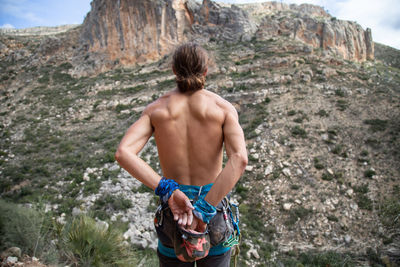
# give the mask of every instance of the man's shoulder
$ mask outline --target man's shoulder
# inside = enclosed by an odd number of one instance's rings
[[[230,112],[235,111],[236,113],[236,110],[232,104],[221,96],[213,92],[206,90],[204,90],[209,97],[213,99],[218,106],[219,107],[223,110],[227,112]]]
[[[146,106],[143,112],[143,114],[151,115],[154,111],[160,108],[165,107],[167,100],[175,93],[172,91],[161,96],[157,99]]]

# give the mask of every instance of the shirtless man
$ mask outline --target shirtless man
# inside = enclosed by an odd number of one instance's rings
[[[168,203],[174,218],[181,227],[203,232],[212,217],[206,211],[214,208],[232,189],[242,174],[247,163],[247,154],[243,132],[238,121],[238,115],[234,107],[227,101],[215,94],[204,89],[205,78],[207,71],[208,56],[205,50],[195,43],[187,43],[178,47],[173,56],[173,70],[176,76],[177,89],[167,93],[146,107],[141,116],[127,131],[120,144],[115,156],[120,165],[134,177],[153,190]],[[138,156],[140,152],[153,134],[156,141],[163,178]],[[180,186],[210,186],[202,202],[198,201],[192,205],[181,187],[172,186],[173,190],[168,191],[171,185],[176,183]],[[230,251],[220,255],[210,255],[197,262],[197,266],[229,266]],[[160,260],[160,266],[194,266],[194,263],[182,262],[161,252],[160,245],[158,252]],[[228,160],[224,168],[222,168],[223,150],[224,144]],[[163,193],[157,193],[165,189]]]

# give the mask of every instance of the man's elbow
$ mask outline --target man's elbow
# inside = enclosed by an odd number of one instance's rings
[[[119,163],[123,160],[125,153],[125,149],[122,147],[118,147],[118,148],[115,154],[115,160]]]
[[[246,167],[248,162],[248,158],[246,153],[236,153],[233,155],[236,160],[238,168],[239,169],[241,173],[243,173]]]
[[[248,159],[247,154],[242,154],[240,157],[240,164],[242,172],[243,173],[248,163]]]

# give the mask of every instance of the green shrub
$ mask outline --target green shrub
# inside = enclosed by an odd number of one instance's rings
[[[327,251],[329,252],[317,253],[308,252],[306,253],[301,253],[299,257],[300,262],[305,266],[318,266],[323,267],[327,266],[334,267],[338,267],[355,266],[353,265],[351,257],[348,256],[344,257],[343,255],[333,251]]]
[[[329,181],[333,180],[334,176],[327,172],[326,172],[322,174],[321,179],[324,180]]]
[[[372,210],[373,206],[373,202],[372,201],[369,197],[364,194],[359,193],[358,195],[357,193],[357,197],[356,201],[360,209],[371,210]]]
[[[132,106],[128,104],[128,105],[123,104],[119,104],[115,107],[115,111],[118,113],[119,113],[124,110],[130,109],[131,107]]]
[[[307,137],[307,135],[306,131],[302,128],[299,126],[297,125],[291,129],[291,132],[294,137],[298,137],[305,138]]]
[[[101,181],[100,179],[96,179],[96,177],[89,177],[91,178],[90,181],[86,182],[84,187],[83,188],[83,194],[84,196],[88,196],[90,194],[96,194],[98,193],[101,186]]]
[[[240,184],[239,183],[236,187],[236,193],[240,195],[243,198],[241,199],[245,199],[247,198],[248,190],[249,192],[248,188],[247,188]]]
[[[94,210],[94,215],[103,220],[107,218],[108,217],[107,212],[110,211],[126,210],[132,207],[132,203],[129,199],[125,199],[122,195],[116,196],[108,194],[103,196],[96,200],[92,208],[93,212]]]
[[[379,215],[382,222],[386,227],[396,229],[400,229],[400,202],[399,198],[394,197],[390,197],[382,202],[380,205]]]
[[[367,178],[372,178],[375,174],[376,176],[376,172],[372,169],[369,169],[364,172],[364,176]]]
[[[298,190],[300,187],[300,186],[296,184],[293,184],[289,187],[294,190]]]
[[[109,97],[114,95],[117,94],[118,91],[114,89],[110,89],[110,90],[97,91],[97,95],[100,97]]]
[[[50,79],[48,74],[47,73],[45,74],[37,80],[39,81],[37,82],[44,84],[50,83],[49,82]]]
[[[134,259],[132,251],[124,244],[124,240],[121,232],[112,228],[111,226],[107,228],[99,224],[93,219],[86,215],[81,215],[76,217],[75,217],[61,229],[61,240],[59,244],[60,249],[63,253],[67,261],[78,266],[133,266]]]
[[[364,184],[359,186],[354,186],[353,189],[355,192],[365,194],[369,192],[368,184]]]
[[[308,216],[312,211],[301,206],[300,206],[289,211],[289,218],[285,221],[285,225],[287,226],[291,226],[295,224],[296,223],[298,219],[302,219]]]
[[[158,83],[158,88],[162,89],[160,90],[171,89],[171,87],[175,86],[176,82],[176,80],[174,79],[168,79],[170,80],[165,80]]]
[[[259,115],[257,116],[251,120],[244,130],[245,134],[247,139],[250,139],[256,137],[256,133],[254,131],[264,120],[263,116],[261,115]]]
[[[0,201],[0,250],[1,250],[14,246],[21,248],[22,252],[32,256],[35,256],[44,259],[51,259],[55,248],[50,241],[52,228],[52,220],[50,214],[45,214],[42,207],[37,206],[36,209],[23,207],[19,205],[1,200]]]
[[[302,123],[304,119],[304,117],[298,117],[293,120],[293,121],[297,123]]]
[[[75,80],[70,74],[66,73],[64,73],[56,71],[56,72],[53,73],[52,77],[54,82],[57,83],[66,83],[75,82]]]
[[[344,148],[344,146],[340,144],[336,145],[332,150],[332,153],[335,154],[339,155],[343,150]]]
[[[370,129],[374,132],[383,131],[387,128],[388,121],[386,120],[375,119],[371,119],[369,120],[364,120],[364,124],[370,125]]]
[[[126,94],[132,94],[140,91],[147,88],[145,85],[138,85],[134,87],[130,87],[122,89],[121,90],[122,92]]]
[[[347,109],[348,105],[347,101],[340,99],[338,101],[337,99],[336,106],[340,109],[338,110],[343,111]]]
[[[135,193],[146,193],[146,192],[150,193],[154,193],[154,191],[148,187],[143,184],[140,185],[140,186],[136,188],[132,188],[131,191]]]
[[[343,90],[339,89],[338,89],[336,90],[335,91],[335,95],[337,96],[344,97],[345,96],[345,92]]]
[[[330,222],[331,221],[338,222],[338,218],[334,215],[328,215],[327,218]]]
[[[321,163],[319,158],[317,157],[315,157],[314,160],[314,167],[319,170],[324,169],[325,166]]]
[[[69,69],[73,68],[72,64],[68,62],[66,62],[61,64],[57,67],[57,71],[69,70]]]

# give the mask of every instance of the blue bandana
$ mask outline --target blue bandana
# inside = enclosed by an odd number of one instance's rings
[[[195,216],[202,220],[204,223],[209,224],[210,221],[216,214],[217,213],[216,208],[203,199],[198,199],[194,204],[194,208],[193,212]]]
[[[167,202],[172,194],[176,189],[179,189],[179,187],[178,183],[171,179],[166,179],[168,178],[163,177],[160,181],[156,189],[155,190],[155,194],[158,195],[163,203]]]

